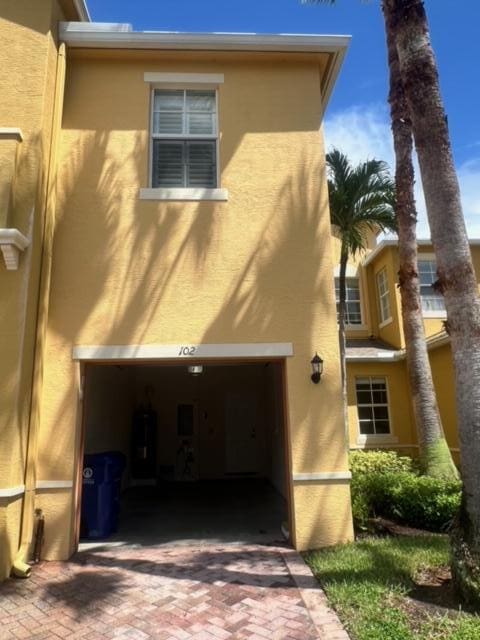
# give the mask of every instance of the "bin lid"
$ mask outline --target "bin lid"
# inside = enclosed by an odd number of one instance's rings
[[[108,451],[104,452],[84,455],[84,466],[95,467],[104,467],[109,465],[113,465],[121,469],[124,469],[126,465],[126,456],[122,452],[116,451]]]

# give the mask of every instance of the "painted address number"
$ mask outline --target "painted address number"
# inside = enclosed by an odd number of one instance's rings
[[[194,346],[181,346],[180,349],[178,356],[191,356],[195,354],[198,347]]]

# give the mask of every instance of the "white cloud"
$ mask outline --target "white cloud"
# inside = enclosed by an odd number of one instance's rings
[[[393,174],[394,162],[394,156],[388,110],[386,106],[381,104],[372,104],[363,106],[354,106],[342,111],[335,112],[325,119],[324,128],[327,150],[332,147],[337,147],[347,155],[353,164],[373,158],[386,161],[389,165]],[[480,156],[477,154],[457,168],[462,197],[463,208],[468,231],[470,237],[480,237]],[[423,194],[417,162],[415,160],[415,173],[417,177],[415,192],[418,214],[418,237],[430,237]]]

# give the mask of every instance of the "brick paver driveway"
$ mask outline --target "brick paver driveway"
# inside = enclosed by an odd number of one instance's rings
[[[169,546],[149,548],[118,547],[79,553],[69,562],[61,563],[55,562],[38,564],[29,580],[8,580],[0,586],[0,639],[27,638],[37,639],[64,638],[85,638],[89,640],[112,638],[175,640],[222,640],[226,639],[271,640],[349,640],[336,616],[326,605],[325,597],[298,554],[288,548],[254,545],[229,545]]]

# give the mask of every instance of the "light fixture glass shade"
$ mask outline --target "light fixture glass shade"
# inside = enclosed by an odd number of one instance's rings
[[[203,373],[203,366],[201,365],[191,365],[189,366],[188,367],[188,371],[190,374],[195,376],[199,375]]]
[[[323,372],[323,359],[316,352],[311,361],[312,371],[311,380],[316,384],[320,383],[321,376]]]

